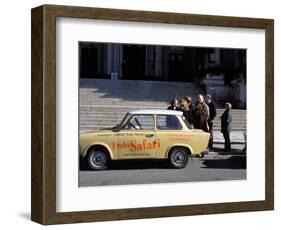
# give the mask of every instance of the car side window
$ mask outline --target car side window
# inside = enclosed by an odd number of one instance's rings
[[[180,124],[179,120],[176,116],[172,115],[158,115],[157,117],[157,121],[156,123],[157,129],[162,130],[181,130],[182,128],[181,124]]]
[[[133,115],[129,120],[125,126],[125,129],[132,130],[154,130],[154,119],[152,115]]]

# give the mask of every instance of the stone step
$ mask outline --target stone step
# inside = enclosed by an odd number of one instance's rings
[[[113,109],[116,110],[121,109],[119,110],[134,109],[141,109],[152,108],[150,107],[161,109],[165,109],[167,105],[170,105],[167,103],[161,103],[147,102],[153,105],[153,104],[156,106],[143,106],[145,107],[130,105],[116,105],[112,106],[107,104],[102,104],[84,105],[80,105],[80,109],[90,109],[107,110],[109,111]],[[235,113],[243,115],[244,114],[246,114],[246,110],[236,109],[232,109],[232,114],[236,114]],[[217,113],[218,114],[222,114],[224,111],[224,109],[218,108],[216,109]],[[158,106],[154,104],[159,104],[164,106]],[[145,104],[147,103],[142,103]],[[125,101],[124,103],[126,103]]]
[[[111,120],[122,119],[125,115],[125,113],[121,114],[122,113],[117,114],[111,113],[103,114],[105,113],[92,113],[90,114],[80,113],[80,119],[104,119],[104,118],[108,120],[113,119]],[[232,119],[233,122],[241,122],[246,121],[246,117],[241,117],[233,116]],[[213,122],[220,121],[220,116],[216,116]]]
[[[101,128],[112,127],[120,123],[125,113],[121,114],[122,113],[116,113],[115,115],[112,113],[106,113],[108,114],[100,113],[91,113],[91,115],[81,113],[80,116],[80,127],[90,127]],[[232,125],[233,129],[237,130],[242,129],[240,130],[245,130],[246,128],[246,116],[243,118],[235,116],[233,116],[233,120]],[[218,118],[217,116],[214,121],[214,129],[220,129],[220,125],[221,125],[219,116]]]
[[[86,94],[84,95],[80,93],[79,96],[83,99],[92,99],[94,100],[99,98],[108,99],[120,98],[124,98],[128,100],[131,98],[136,98],[140,99],[144,98],[150,98],[156,101],[159,101],[159,97],[161,99],[166,99],[168,98],[169,100],[174,97],[178,97],[179,99],[185,96],[186,95],[180,95],[173,93],[175,92],[168,93],[170,94],[161,93],[161,91],[157,92],[158,91],[153,92],[149,92],[149,95],[148,95],[143,92],[138,92],[140,93],[134,92],[132,93],[134,94],[129,94],[133,92],[128,92],[123,94],[119,92],[117,92],[114,94],[97,94],[99,93]],[[194,100],[196,98],[197,94],[195,93],[189,93],[190,96],[193,96]]]
[[[112,111],[114,112],[102,111],[93,110],[91,111],[80,111],[80,117],[85,118],[99,118],[103,117],[112,118],[123,118],[127,112],[131,111],[132,110],[120,111]],[[246,115],[241,115],[233,114],[232,120],[235,121],[242,121],[246,120]],[[215,118],[215,120],[220,120],[221,114],[217,114],[217,115]]]
[[[157,86],[176,86],[189,87],[193,87],[194,85],[193,83],[185,82],[180,82],[182,83],[176,82],[161,81],[157,81],[133,80],[119,80],[99,79],[80,79],[80,89],[94,88],[95,87],[100,86],[110,87],[108,86],[121,87],[125,87],[133,85],[135,85],[135,82],[138,82],[139,85],[142,85],[148,88],[156,85]]]
[[[93,124],[91,125],[97,124],[101,124],[105,125],[109,123],[112,124],[116,124],[120,123],[121,119],[111,120],[107,120],[109,119],[105,120],[104,119],[102,120],[87,120],[83,119],[81,120],[80,118],[80,124]],[[235,127],[246,127],[246,123],[236,122],[232,122],[232,126]],[[214,122],[214,126],[219,126],[222,124],[219,122]]]
[[[186,89],[177,91],[176,92],[170,89],[168,90],[170,91],[163,91],[163,88],[157,89],[149,89],[143,90],[142,88],[140,89],[134,89],[136,88],[128,89],[128,88],[120,90],[120,89],[113,88],[109,87],[104,87],[104,89],[97,88],[93,88],[89,90],[79,90],[79,94],[82,96],[95,96],[102,95],[100,96],[120,94],[121,95],[127,95],[131,92],[134,92],[134,94],[129,96],[132,96],[138,94],[138,95],[147,96],[143,93],[148,91],[152,94],[162,93],[158,96],[173,95],[178,95],[182,93],[193,95],[197,95],[198,91],[199,90],[195,88],[193,89],[184,88]]]
[[[98,129],[107,128],[111,128],[117,125],[118,124],[103,124],[105,125],[99,124],[101,125],[93,124],[80,124],[80,128],[93,128]],[[232,127],[232,130],[246,130],[247,127],[245,126],[239,126],[235,127],[236,126]],[[219,130],[222,128],[219,126],[214,126],[213,129],[215,130]]]
[[[169,106],[169,102],[172,98],[177,97],[180,99],[186,95],[190,95],[195,102],[198,94],[203,92],[197,85],[191,83],[165,82],[149,81],[140,81],[120,80],[116,81],[103,79],[80,79],[79,101],[80,103],[79,109],[80,119],[79,123],[81,129],[94,129],[112,127],[119,123],[127,112],[140,109],[165,109]],[[246,110],[234,110],[232,111],[233,115],[233,128],[239,130],[246,130]],[[217,116],[214,122],[214,129],[220,129],[220,117],[224,110],[225,109],[217,109]]]
[[[112,118],[108,118],[104,117],[105,118],[97,118],[99,119],[94,118],[86,119],[82,118],[82,120],[80,117],[80,123],[92,123],[101,124],[105,124],[109,123],[116,124],[120,121],[122,120],[122,118],[118,118],[116,119]],[[246,122],[237,121],[233,121],[232,124],[232,126],[246,126]],[[216,125],[221,125],[221,122],[219,120],[215,120],[213,124]]]
[[[107,95],[122,94],[126,95],[130,93],[130,92],[134,92],[135,94],[144,95],[145,92],[149,92],[153,94],[161,93],[161,95],[180,95],[184,93],[183,97],[186,94],[195,95],[199,92],[201,92],[200,89],[196,88],[195,86],[191,88],[186,87],[181,89],[177,86],[175,86],[179,89],[175,90],[177,91],[171,90],[171,86],[169,86],[169,90],[163,91],[166,87],[160,86],[162,87],[155,88],[157,87],[151,88],[145,88],[135,83],[135,84],[129,87],[127,87],[123,89],[118,89],[118,87],[111,87],[109,86],[101,88],[101,87],[92,88],[87,90],[81,89],[79,91],[80,95],[85,96],[90,95]]]
[[[124,118],[122,117],[105,117],[107,116],[103,117],[81,117],[80,115],[80,121],[87,122],[101,122],[106,121],[106,122],[110,121],[115,122],[119,120],[121,120]],[[241,124],[246,124],[246,120],[242,120],[234,119],[233,118],[232,123],[236,125]],[[213,120],[214,124],[220,124],[220,122],[221,122],[219,118]]]
[[[100,124],[102,125],[90,124],[80,124],[80,128],[91,128],[98,129],[107,128],[111,128],[117,125],[118,124],[106,124],[104,125]],[[246,130],[246,126],[239,126],[237,127],[232,127],[232,130]],[[222,128],[219,126],[214,126],[213,129],[215,130],[219,130]]]
[[[114,107],[114,106],[106,108],[98,107],[80,106],[79,110],[81,111],[79,112],[87,112],[91,113],[91,112],[108,114],[113,113],[125,114],[125,113],[136,110],[145,109],[160,109],[165,110],[167,107],[168,106],[164,107],[150,106],[152,107],[147,106],[143,107],[144,106],[134,107],[127,107],[123,108],[119,107]],[[246,113],[247,112],[236,112],[232,111],[232,115],[236,117],[243,117],[243,118],[247,116]],[[223,112],[217,111],[217,116],[221,116]]]
[[[124,97],[116,98],[118,97],[110,98],[105,98],[101,97],[95,98],[82,98],[80,97],[79,103],[82,104],[86,104],[84,103],[96,105],[97,104],[104,104],[102,105],[109,103],[121,103],[120,105],[122,105],[122,103],[129,104],[134,105],[134,103],[140,103],[144,105],[146,104],[150,104],[152,103],[158,105],[156,104],[163,105],[161,104],[167,105],[165,104],[170,104],[170,102],[173,97],[169,97],[163,98],[158,97],[157,99],[150,98],[146,98],[142,96],[135,96],[137,97],[132,97],[128,98]]]
[[[107,120],[110,119],[122,119],[124,117],[125,113],[121,114],[117,114],[107,113],[109,114],[98,113],[86,114],[80,113],[80,119],[102,119],[106,118]],[[244,118],[234,116],[232,120],[234,122],[242,122],[247,120]],[[216,121],[220,121],[220,117],[217,116],[214,120],[216,123]]]
[[[134,81],[128,81],[124,80],[120,81],[100,80],[93,80],[95,79],[91,80],[94,81],[93,85],[81,86],[80,84],[80,91],[84,91],[85,92],[93,90],[106,89],[121,90],[125,90],[129,89],[133,86],[135,86],[137,81],[138,86],[142,87],[144,90],[154,88],[159,89],[162,87],[178,87],[179,89],[186,90],[193,90],[199,88],[198,86],[193,83],[188,83],[184,82],[178,83],[180,82],[167,82],[147,81],[142,81],[138,80]],[[101,83],[97,81],[104,81],[106,82]],[[84,81],[84,79],[80,79],[81,83],[81,80]]]
[[[89,105],[93,105],[100,104],[104,105],[106,104],[110,104],[114,103],[115,104],[120,103],[120,105],[130,105],[132,106],[136,104],[140,104],[144,106],[148,104],[152,104],[161,106],[162,105],[169,105],[172,97],[160,98],[159,96],[157,99],[145,98],[141,96],[137,96],[135,97],[130,97],[130,99],[124,97],[122,98],[103,98],[99,97],[94,99],[92,98],[86,98],[88,99],[82,98],[80,97],[79,101],[81,106],[82,105],[86,104]]]
[[[97,99],[102,100],[114,100],[122,99],[126,101],[135,100],[145,99],[149,99],[152,101],[160,101],[165,102],[170,101],[173,97],[178,97],[182,98],[186,95],[190,95],[195,98],[200,93],[202,93],[202,89],[193,83],[153,81],[149,81],[121,80],[116,81],[104,79],[80,79],[80,99],[83,103],[84,100],[93,100]],[[176,89],[176,93],[175,90],[170,89]]]
[[[122,117],[114,118],[110,118],[106,117],[102,118],[81,118],[80,116],[80,122],[87,123],[85,122],[98,123],[109,123],[107,122],[115,123],[122,120]],[[246,121],[241,121],[236,120],[232,121],[232,123],[233,127],[235,124],[235,126],[242,125],[246,125]],[[220,120],[214,120],[214,122],[212,122],[216,125],[218,124],[219,126],[221,123],[220,124]]]
[[[102,104],[84,105],[80,105],[80,110],[94,110],[101,111],[99,110],[106,111],[110,111],[114,110],[119,111],[133,110],[142,109],[152,108],[159,109],[166,109],[168,105],[168,103],[166,104],[161,104],[161,106],[157,105],[154,104],[156,103],[150,103],[149,105],[145,104],[144,106],[136,105],[125,105],[127,104],[122,105],[118,105]],[[232,114],[237,114],[246,115],[246,110],[240,110],[232,109]],[[221,114],[225,111],[222,109],[217,109],[217,114]]]
[[[167,103],[160,102],[146,101],[131,101],[115,100],[99,100],[97,101],[80,101],[80,106],[93,106],[97,107],[98,105],[102,106],[104,105],[108,105],[125,106],[131,107],[138,106],[147,107],[145,106],[156,107],[165,107],[165,108],[169,105],[168,101]],[[102,101],[102,105],[101,102],[101,101]]]
[[[111,111],[97,110],[86,110],[80,109],[80,116],[84,116],[83,117],[87,116],[91,117],[92,116],[112,116],[116,117],[117,116],[122,117],[128,112],[135,110],[136,109],[124,110],[119,110],[119,111],[112,109]],[[233,119],[244,120],[246,119],[246,114],[232,113]],[[216,119],[217,117],[217,119],[223,114],[221,113],[217,113]]]

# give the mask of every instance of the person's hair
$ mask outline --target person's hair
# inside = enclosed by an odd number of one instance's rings
[[[173,98],[170,103],[172,105],[174,105],[177,101],[178,103],[178,99],[177,98]]]
[[[205,103],[205,99],[203,95],[201,94],[199,94],[198,97],[199,99],[199,97],[203,99],[203,103]]]
[[[207,94],[206,97],[207,98],[211,100],[212,100],[212,96],[209,94]]]
[[[189,104],[190,104],[185,98],[183,99],[182,99],[181,103],[181,107],[186,111],[190,110],[189,109]]]
[[[188,102],[186,103],[191,103],[192,99],[192,97],[190,96],[185,96],[184,99]]]
[[[226,104],[225,102],[225,106],[228,108],[226,109],[231,109],[232,107],[231,103],[227,102]]]

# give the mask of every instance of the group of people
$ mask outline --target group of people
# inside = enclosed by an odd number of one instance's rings
[[[172,110],[182,111],[183,115],[190,125],[196,129],[200,129],[206,132],[210,132],[210,139],[209,148],[213,148],[213,122],[217,114],[215,105],[212,100],[212,96],[208,93],[205,97],[199,93],[197,100],[193,107],[192,102],[192,98],[189,96],[184,97],[180,102],[177,98],[172,99],[170,105],[167,109]],[[225,146],[224,150],[227,151],[231,150],[230,134],[232,126],[232,116],[231,109],[232,107],[230,103],[225,103],[225,110],[220,118],[221,120],[221,131],[224,137],[225,141]]]

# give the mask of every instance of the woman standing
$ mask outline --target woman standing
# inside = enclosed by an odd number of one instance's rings
[[[232,114],[231,110],[232,106],[230,103],[225,103],[225,110],[221,117],[221,133],[223,134],[225,141],[225,146],[224,150],[226,151],[230,151],[231,149],[230,133],[232,128]]]
[[[183,113],[183,115],[189,124],[191,129],[193,123],[192,110],[190,108],[190,103],[184,98],[181,102],[181,110]]]

